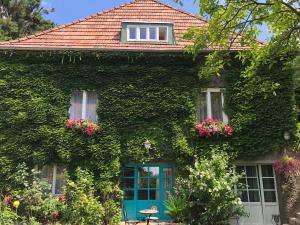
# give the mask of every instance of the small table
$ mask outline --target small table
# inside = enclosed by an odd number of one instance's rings
[[[158,210],[154,209],[143,209],[145,210],[140,210],[139,213],[146,215],[146,217],[147,225],[149,225],[150,221],[150,218],[152,214],[155,214],[159,212]]]

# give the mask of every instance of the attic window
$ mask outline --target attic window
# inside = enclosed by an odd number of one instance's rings
[[[127,40],[130,41],[145,41],[164,42],[168,42],[168,28],[167,26],[159,25],[131,25],[127,27]]]

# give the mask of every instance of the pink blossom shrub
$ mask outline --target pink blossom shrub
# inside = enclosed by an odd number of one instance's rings
[[[225,122],[217,120],[216,120],[209,118],[205,120],[197,124],[196,123],[195,129],[201,138],[209,138],[219,136],[217,137],[222,137],[226,138],[232,136],[234,131],[234,129],[229,125],[223,123]]]
[[[300,161],[291,156],[290,156],[287,154],[283,154],[280,159],[276,160],[275,159],[274,165],[275,171],[280,175],[287,177],[289,176],[296,171],[300,171]]]
[[[98,126],[94,123],[87,120],[79,119],[80,118],[76,118],[72,119],[69,119],[66,123],[66,127],[69,129],[79,130],[88,135],[89,136],[91,136],[95,134],[98,129]]]

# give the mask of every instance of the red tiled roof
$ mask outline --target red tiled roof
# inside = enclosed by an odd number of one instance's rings
[[[181,37],[190,27],[199,26],[207,26],[207,21],[202,18],[175,8],[166,4],[162,3],[157,0],[135,0],[107,11],[97,13],[96,15],[90,16],[83,19],[26,37],[16,40],[5,42],[0,42],[0,49],[25,49],[34,50],[69,49],[102,50],[154,51],[182,51],[186,45],[191,43]],[[138,43],[120,42],[121,25],[122,21],[138,21],[157,22],[159,21],[172,23],[174,27],[174,31],[176,44],[158,43]],[[241,49],[237,47],[234,49]]]

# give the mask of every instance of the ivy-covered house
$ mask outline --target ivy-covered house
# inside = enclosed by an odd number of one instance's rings
[[[53,194],[61,194],[64,183],[64,168],[71,174],[79,166],[93,171],[100,197],[106,200],[113,199],[114,192],[119,186],[124,192],[123,204],[130,219],[141,219],[140,210],[156,206],[159,212],[156,216],[163,220],[168,220],[164,202],[173,188],[175,177],[185,175],[187,166],[192,164],[194,156],[204,154],[214,145],[227,150],[233,157],[237,170],[245,170],[244,181],[248,186],[237,190],[249,213],[249,217],[241,218],[240,224],[272,225],[275,216],[280,214],[280,192],[273,164],[279,153],[288,143],[282,135],[294,129],[295,123],[293,80],[288,70],[283,70],[280,60],[274,67],[262,66],[254,77],[241,77],[241,66],[238,61],[227,67],[220,77],[206,77],[198,74],[208,49],[204,49],[197,57],[188,54],[184,48],[192,43],[183,38],[183,34],[191,27],[207,26],[205,19],[177,9],[156,0],[136,0],[129,3],[65,25],[17,40],[0,43],[1,58],[0,63],[0,168],[8,174],[13,172],[17,163],[26,162],[27,166],[41,168],[43,176],[51,182]],[[224,122],[225,126],[233,127],[232,135],[206,135],[195,130],[196,124],[209,118]],[[232,48],[232,58],[239,51],[248,49],[236,40]],[[275,91],[268,86],[277,86]]]

